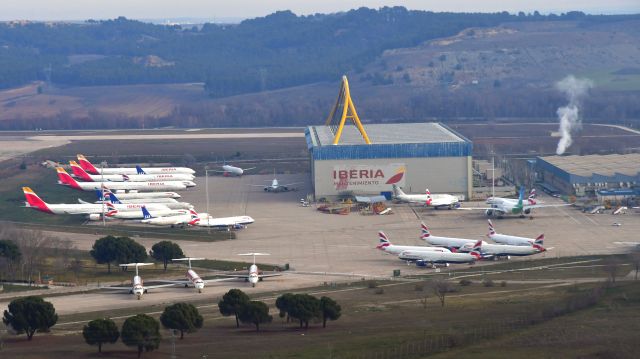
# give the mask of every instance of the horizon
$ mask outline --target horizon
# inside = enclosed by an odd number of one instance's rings
[[[331,0],[320,3],[300,3],[289,0],[276,0],[265,3],[259,0],[239,0],[232,4],[215,5],[219,1],[191,0],[178,4],[165,0],[157,0],[151,8],[144,0],[113,0],[107,3],[100,0],[86,0],[81,4],[68,5],[65,0],[6,0],[5,5],[1,7],[0,22],[19,21],[50,22],[83,22],[89,20],[106,20],[121,17],[145,22],[162,23],[202,23],[206,22],[233,23],[248,19],[266,16],[275,12],[289,10],[299,16],[317,14],[328,14],[344,12],[362,7],[377,9],[384,7],[403,6],[409,10],[463,13],[493,13],[506,11],[513,15],[521,11],[528,14],[537,11],[543,14],[559,14],[571,11],[579,11],[592,15],[620,15],[640,13],[640,5],[637,1],[621,0],[610,1],[604,7],[600,1],[588,0],[575,1],[568,5],[560,4],[547,0],[530,1],[525,4],[520,1],[510,1],[490,0],[479,3],[473,0],[453,0],[445,4],[435,1],[401,0],[391,3],[384,0],[363,1],[351,0]]]

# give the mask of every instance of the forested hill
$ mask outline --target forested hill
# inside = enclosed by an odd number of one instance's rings
[[[278,12],[268,16],[244,21],[237,25],[206,24],[196,28],[156,25],[121,18],[107,21],[88,21],[82,24],[13,22],[0,24],[0,87],[9,88],[37,80],[49,80],[57,86],[117,85],[190,82],[204,82],[211,97],[222,97],[236,94],[281,88],[327,80],[333,81],[345,72],[358,72],[386,49],[414,46],[426,40],[453,35],[466,28],[493,26],[503,22],[565,20],[578,20],[587,23],[607,21],[621,16],[587,16],[578,12],[550,16],[500,13],[484,14],[438,13],[408,10],[400,6],[375,10],[364,8],[339,14],[298,16],[288,11]]]

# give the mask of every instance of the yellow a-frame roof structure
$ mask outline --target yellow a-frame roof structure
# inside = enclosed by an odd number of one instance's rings
[[[351,97],[347,77],[343,75],[339,94],[335,104],[332,109],[326,121],[325,125],[331,128],[335,135],[332,145],[337,145],[340,139],[347,118],[351,120],[358,129],[362,136],[366,144],[372,144],[358,116],[355,106]],[[336,127],[334,120],[337,114],[340,114],[340,120]],[[341,107],[341,111],[337,111],[340,109]]]

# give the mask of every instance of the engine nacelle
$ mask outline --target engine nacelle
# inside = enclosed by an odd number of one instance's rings
[[[531,209],[529,208],[528,208],[524,210],[524,213],[528,215],[531,213]]]
[[[98,221],[102,219],[102,215],[100,214],[89,214],[88,216],[88,220],[93,221]]]
[[[487,209],[485,212],[486,216],[492,216],[494,212],[495,211],[491,209]]]

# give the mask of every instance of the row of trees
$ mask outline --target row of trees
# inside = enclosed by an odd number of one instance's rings
[[[323,328],[326,327],[327,320],[337,320],[341,315],[341,307],[332,299],[324,296],[319,299],[313,296],[306,294],[298,294],[286,293],[277,298],[276,302],[276,306],[279,310],[279,316],[284,319],[285,315],[288,323],[291,320],[298,320],[301,328],[307,329],[309,325],[309,321],[318,320],[322,320]],[[268,323],[272,321],[272,316],[270,316],[268,307],[265,303],[257,301],[251,301],[245,293],[238,289],[232,289],[223,296],[218,305],[221,314],[225,316],[235,316],[236,322],[236,326],[239,327],[240,322],[254,324],[258,332],[261,323]]]
[[[159,347],[161,336],[159,329],[161,323],[165,328],[181,332],[180,339],[184,339],[184,332],[190,333],[194,332],[201,328],[203,324],[203,319],[196,307],[191,304],[185,303],[176,303],[165,308],[160,317],[160,323],[155,319],[145,314],[140,314],[127,318],[122,326],[122,330],[119,332],[117,326],[113,320],[107,318],[101,319],[95,319],[84,326],[82,333],[86,343],[90,345],[94,345],[98,347],[98,352],[102,352],[102,344],[115,343],[120,337],[123,344],[137,348],[139,358],[143,351],[152,351]]]
[[[118,237],[110,235],[99,239],[95,242],[89,254],[100,264],[107,264],[108,268],[108,273],[111,273],[111,263],[123,264],[138,262],[144,262],[147,258],[146,248],[127,237]],[[156,260],[162,262],[166,271],[168,263],[173,259],[184,257],[184,253],[178,244],[170,241],[162,241],[153,245],[149,255]],[[125,266],[122,270],[126,270]]]

